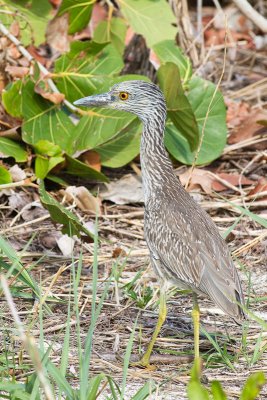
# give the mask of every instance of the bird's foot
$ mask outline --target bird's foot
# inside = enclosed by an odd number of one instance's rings
[[[135,362],[131,362],[130,366],[135,366],[140,367],[146,369],[150,371],[154,371],[156,370],[156,366],[155,365],[151,365],[149,361],[151,360],[145,355],[140,359],[141,360]]]

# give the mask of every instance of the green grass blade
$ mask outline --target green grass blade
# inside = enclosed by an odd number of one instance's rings
[[[103,379],[106,379],[105,375],[102,373],[90,379],[89,383],[88,384],[88,388],[86,396],[86,400],[95,400],[98,392],[99,392],[99,388]]]
[[[65,393],[69,400],[75,399],[75,393],[74,391],[68,382],[65,377],[55,365],[49,360],[47,364],[47,369],[49,373],[53,378],[57,385],[58,389],[60,389],[60,391]]]
[[[139,315],[138,314],[132,331],[130,336],[129,341],[127,345],[126,352],[124,357],[123,374],[122,386],[121,393],[121,400],[125,399],[124,398],[124,396],[126,385],[127,376],[129,364],[134,338],[135,333],[138,319]]]
[[[247,379],[247,380],[242,391],[240,398],[240,400],[252,400],[256,399],[260,392],[263,385],[265,384],[266,380],[263,372],[257,372],[253,374]]]
[[[156,387],[154,382],[150,380],[147,382],[146,382],[144,386],[140,389],[138,391],[132,398],[131,400],[143,400],[147,398],[149,396],[155,391]]]

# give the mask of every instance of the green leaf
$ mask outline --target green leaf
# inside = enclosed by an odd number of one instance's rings
[[[247,380],[242,391],[240,398],[240,400],[252,400],[256,399],[266,381],[265,376],[263,372],[256,372],[251,375]]]
[[[103,51],[95,56],[89,55],[85,57],[81,57],[69,58],[68,55],[64,55],[57,60],[55,64],[55,71],[52,76],[56,79],[57,86],[60,91],[65,94],[69,101],[73,102],[79,98],[91,95],[99,91],[105,82],[106,81],[110,81],[110,76],[112,76],[119,73],[123,67],[123,61],[121,56],[114,46],[108,45],[103,50]]]
[[[204,388],[199,381],[195,380],[190,380],[190,381],[187,387],[188,400],[210,400],[209,394],[207,389]]]
[[[86,27],[91,18],[92,8],[95,0],[63,0],[58,12],[58,15],[61,15],[67,12],[69,15],[69,33],[72,34],[81,30]]]
[[[23,81],[19,80],[9,85],[3,90],[2,95],[2,100],[5,110],[12,116],[18,118],[22,118],[23,114],[22,113],[22,96],[21,94],[23,86]]]
[[[176,64],[179,69],[180,76],[184,84],[191,78],[192,74],[192,66],[190,61],[188,57],[183,54],[181,49],[175,44],[174,40],[165,40],[154,45],[153,48],[154,51],[162,64],[168,63],[170,62]]]
[[[12,178],[11,175],[7,169],[0,165],[0,185],[5,184],[7,184],[12,182]]]
[[[197,165],[209,163],[220,156],[225,146],[227,133],[226,120],[226,110],[222,94],[218,90],[212,102],[205,126],[203,142],[196,163]],[[189,91],[187,96],[196,118],[200,135],[202,134],[203,125],[206,118],[207,111],[215,90],[215,85],[212,83],[198,77],[193,77],[189,82]],[[172,123],[167,122],[165,138],[165,144],[168,150],[176,159],[185,164],[192,164],[196,153],[191,151],[188,141],[183,136],[180,131],[178,131]]]
[[[118,168],[126,164],[136,157],[139,153],[140,148],[141,128],[139,121],[134,120],[128,128],[126,133],[118,135],[113,139],[105,143],[100,146],[93,149],[100,154],[101,160],[101,165],[113,168]]]
[[[227,400],[227,397],[225,393],[222,388],[221,383],[218,381],[212,381],[211,386],[212,396],[213,394],[213,400]]]
[[[89,41],[75,41],[71,42],[70,47],[70,51],[62,57],[64,57],[63,59],[67,61],[67,63],[71,62],[72,59],[78,57],[82,57],[95,56],[101,52],[109,43],[101,41],[101,42],[91,40]]]
[[[104,42],[111,42],[121,55],[123,53],[125,46],[125,40],[127,28],[125,22],[122,18],[114,17],[109,21],[101,21],[97,26],[94,32],[94,40],[101,43]]]
[[[79,176],[85,178],[98,182],[108,182],[109,180],[104,174],[90,167],[84,163],[67,155],[66,154],[66,159],[67,163],[66,170],[65,172],[71,175]]]
[[[6,8],[12,11],[18,10],[20,14],[21,14],[26,18],[24,19],[18,18],[21,28],[20,32],[21,34],[21,40],[24,45],[28,45],[31,44],[33,34],[35,45],[37,46],[45,41],[45,34],[47,26],[48,21],[52,18],[52,12],[51,14],[52,6],[48,0],[5,0],[4,4]],[[2,21],[2,15],[0,12],[0,21]],[[12,14],[12,18],[10,21],[14,21],[14,17]],[[25,19],[29,23],[25,25]]]
[[[49,140],[39,140],[34,146],[35,151],[37,154],[44,155],[52,157],[54,156],[61,155],[62,153],[61,147],[57,145],[48,141]]]
[[[188,142],[192,151],[197,148],[199,141],[199,132],[197,122],[191,106],[187,98],[184,93],[182,86],[178,67],[173,62],[168,62],[159,68],[157,74],[160,86],[165,96],[167,106],[168,114],[175,126]]]
[[[132,400],[143,400],[145,399],[153,393],[156,389],[155,383],[152,381],[147,381],[144,386],[140,389],[138,391],[131,399]]]
[[[42,156],[37,155],[36,157],[35,164],[35,173],[36,177],[40,179],[44,179],[53,168],[57,165],[65,161],[65,158],[61,156],[57,156],[46,158]]]
[[[40,140],[45,140],[60,145],[61,149],[67,151],[71,151],[72,139],[72,134],[74,126],[69,117],[62,109],[46,100],[34,92],[34,82],[28,80],[22,91],[22,110],[25,121],[22,127],[22,136],[24,141],[35,146]]]
[[[0,153],[2,153],[8,156],[15,158],[16,162],[23,162],[27,161],[27,153],[20,144],[8,138],[0,138]]]
[[[93,237],[92,233],[86,229],[74,214],[68,210],[58,202],[50,195],[46,192],[43,180],[41,181],[39,187],[40,199],[43,205],[49,212],[52,220],[55,222],[63,225],[62,232],[67,234],[70,236],[76,235],[79,237],[82,232],[89,236],[89,237]]]
[[[128,21],[134,32],[143,35],[147,43],[148,47],[151,47],[158,42],[169,39],[173,40],[178,30],[172,25],[176,22],[170,6],[165,0],[159,0],[155,1],[147,0],[117,0],[123,15]]]

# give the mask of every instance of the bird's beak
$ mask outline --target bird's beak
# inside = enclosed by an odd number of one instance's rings
[[[94,95],[86,97],[85,97],[75,101],[73,104],[77,106],[94,107],[101,106],[99,107],[107,106],[112,100],[110,93],[105,93],[103,94]]]

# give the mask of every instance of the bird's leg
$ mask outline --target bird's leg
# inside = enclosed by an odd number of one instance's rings
[[[157,323],[152,337],[150,341],[147,349],[145,353],[141,359],[138,364],[144,367],[150,368],[150,362],[149,364],[151,354],[156,340],[159,334],[161,328],[166,318],[167,313],[166,296],[165,290],[161,290],[160,293],[159,314]]]
[[[193,295],[193,306],[192,315],[194,330],[194,366],[198,376],[200,376],[201,372],[201,365],[199,347],[199,336],[200,316],[200,312],[196,294],[194,292]]]

